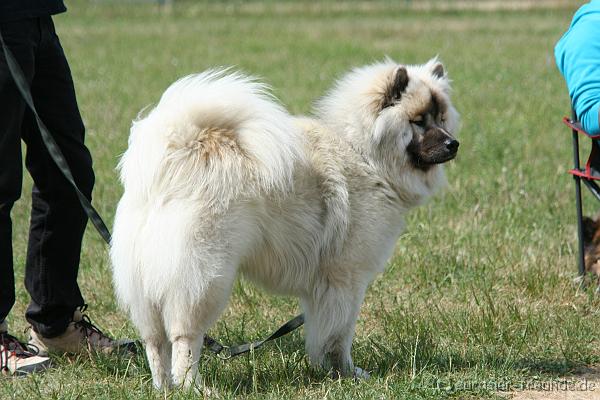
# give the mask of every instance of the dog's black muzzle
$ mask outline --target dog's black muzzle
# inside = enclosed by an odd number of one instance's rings
[[[413,140],[407,149],[412,156],[414,165],[418,168],[426,170],[431,165],[444,163],[455,158],[460,144],[455,138],[444,129],[437,127],[433,127],[423,133],[419,140]]]
[[[451,160],[455,158],[457,154],[460,143],[456,139],[452,138],[449,138],[444,141],[443,145],[443,149],[441,150],[441,154],[438,160],[434,160],[433,163],[443,163]]]

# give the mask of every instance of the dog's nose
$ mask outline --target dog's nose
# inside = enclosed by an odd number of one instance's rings
[[[456,152],[460,144],[457,140],[453,139],[449,139],[445,141],[446,148],[450,151],[452,152]]]

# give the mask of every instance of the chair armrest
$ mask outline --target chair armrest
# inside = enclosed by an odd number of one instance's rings
[[[578,121],[574,121],[570,118],[566,117],[563,117],[562,122],[573,130],[577,131],[578,133],[583,134],[592,139],[600,139],[600,134],[592,135],[586,132]]]

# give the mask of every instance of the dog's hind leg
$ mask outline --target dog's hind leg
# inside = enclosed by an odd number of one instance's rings
[[[194,296],[183,291],[167,301],[164,316],[167,329],[167,334],[172,344],[172,363],[171,368],[173,381],[175,385],[187,388],[193,387],[205,391],[204,383],[198,373],[199,361],[203,345],[204,336],[207,331],[216,321],[221,314],[228,301],[235,275],[227,268],[216,268],[217,273],[203,282],[201,294]]]
[[[185,388],[194,387],[201,387],[201,383],[198,374],[198,364],[202,347],[204,334],[193,336],[181,336],[174,338],[172,345],[172,372],[174,384]]]
[[[170,372],[169,369],[171,361],[171,346],[165,335],[159,337],[149,338],[145,339],[145,346],[148,362],[152,373],[153,383],[157,389],[168,388],[171,386]]]
[[[152,376],[154,386],[158,389],[171,387],[170,367],[171,361],[171,346],[166,335],[160,315],[156,309],[150,305],[144,304],[143,306],[131,313],[132,320],[137,327],[144,343],[147,357]]]
[[[351,286],[334,286],[327,282],[314,290],[311,296],[302,299],[302,304],[305,314],[306,349],[310,360],[313,365],[320,366],[326,369],[331,369],[335,376],[368,377],[368,374],[361,369],[354,366],[351,355],[351,348],[356,323],[366,286],[358,288]]]

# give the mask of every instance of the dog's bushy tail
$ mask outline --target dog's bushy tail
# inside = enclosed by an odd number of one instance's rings
[[[137,188],[143,193],[190,198],[197,194],[212,201],[225,202],[242,193],[249,195],[255,193],[274,190],[285,191],[291,187],[294,164],[303,160],[303,146],[300,131],[291,117],[270,93],[268,87],[251,77],[222,68],[184,77],[170,86],[163,95],[159,103],[146,117],[135,122],[132,126],[129,147],[121,162],[121,174],[124,185],[128,190]]]

